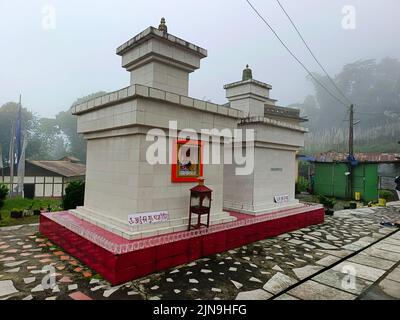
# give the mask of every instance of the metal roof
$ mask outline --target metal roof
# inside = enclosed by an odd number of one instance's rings
[[[41,160],[27,160],[27,162],[37,166],[56,173],[65,177],[72,177],[81,176],[85,175],[86,169],[86,165],[81,163],[74,162],[66,160],[43,161]]]
[[[354,156],[357,161],[362,162],[374,162],[378,163],[389,162],[400,162],[400,154],[396,153],[355,153]],[[315,162],[347,162],[347,158],[348,154],[339,152],[331,151],[326,152],[317,154],[313,157]]]

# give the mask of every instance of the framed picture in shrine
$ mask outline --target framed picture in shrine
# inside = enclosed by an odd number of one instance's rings
[[[178,140],[173,144],[173,159],[171,177],[172,182],[197,182],[199,177],[203,176],[203,165],[202,161],[203,143],[202,141]]]

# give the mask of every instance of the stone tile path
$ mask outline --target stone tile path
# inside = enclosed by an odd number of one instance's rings
[[[365,208],[338,212],[332,217],[326,217],[325,223],[264,240],[230,251],[205,258],[174,268],[114,287],[79,262],[36,233],[38,227],[34,225],[0,229],[0,299],[73,299],[78,300],[103,299],[281,299],[400,299],[400,232],[395,228],[383,227],[379,224],[382,218],[392,220],[400,220],[400,202],[385,208]]]
[[[285,292],[286,296],[290,296],[299,299],[315,300],[322,299],[348,300],[351,299],[400,299],[400,262],[397,250],[400,249],[400,232],[396,232],[388,237],[374,244],[367,249],[363,250],[333,266],[329,266],[329,268],[321,273]],[[387,247],[386,244],[393,244],[394,247]],[[378,257],[374,255],[385,256],[385,258]]]

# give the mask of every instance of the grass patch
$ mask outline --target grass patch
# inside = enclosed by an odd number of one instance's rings
[[[54,199],[50,198],[46,199],[25,199],[20,197],[16,197],[18,198],[6,199],[3,207],[0,212],[1,216],[0,227],[17,225],[26,224],[37,223],[39,220],[39,216],[32,216],[26,217],[19,219],[15,219],[10,217],[10,212],[14,209],[21,210],[30,209],[28,208],[39,209],[41,208],[46,209],[50,206],[53,211],[60,211],[61,201],[60,199]]]

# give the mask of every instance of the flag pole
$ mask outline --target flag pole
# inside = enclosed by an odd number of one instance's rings
[[[24,197],[24,186],[25,166],[25,151],[27,146],[27,142],[26,135],[24,135],[23,144],[19,161],[17,169],[18,181],[18,196],[21,196],[23,199]]]
[[[21,144],[22,134],[22,96],[20,93],[19,97],[19,101],[17,117],[16,128],[15,138],[16,140],[16,163],[18,167],[21,155],[22,142]]]
[[[14,186],[13,181],[14,183],[14,174],[15,156],[15,152],[14,148],[15,140],[15,125],[13,122],[11,130],[11,134],[9,150],[9,161],[10,181],[10,192],[9,194],[11,199],[13,196]]]

